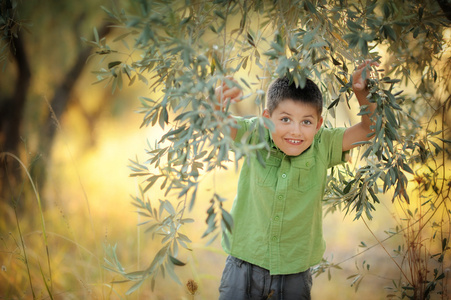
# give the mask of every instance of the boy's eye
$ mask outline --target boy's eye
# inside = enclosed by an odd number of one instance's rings
[[[284,117],[280,120],[285,123],[286,123],[290,121],[291,120],[287,117]]]
[[[304,120],[302,123],[305,125],[310,125],[313,123],[309,120]]]

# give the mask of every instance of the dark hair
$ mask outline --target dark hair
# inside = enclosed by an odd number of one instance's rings
[[[266,107],[271,115],[277,107],[279,103],[285,100],[290,99],[296,102],[298,101],[303,103],[310,104],[316,108],[319,116],[321,116],[322,112],[323,103],[322,96],[321,92],[316,84],[311,80],[307,78],[304,88],[296,87],[296,84],[292,81],[291,81],[286,77],[282,77],[274,80],[269,86],[267,91],[266,100]]]

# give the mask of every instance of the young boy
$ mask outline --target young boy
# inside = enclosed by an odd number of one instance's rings
[[[327,169],[343,162],[343,153],[355,147],[354,143],[369,139],[371,121],[368,115],[363,115],[361,122],[349,128],[322,129],[323,119],[321,115],[323,105],[321,92],[312,80],[307,80],[306,86],[302,89],[284,77],[271,82],[267,92],[266,108],[262,115],[270,119],[276,127],[273,133],[266,129],[265,138],[270,146],[271,151],[261,150],[266,166],[262,166],[255,157],[247,157],[240,173],[237,194],[231,212],[234,219],[234,229],[229,235],[230,249],[223,244],[224,250],[229,254],[220,284],[220,300],[263,299],[310,299],[310,292],[312,284],[311,267],[319,263],[325,251],[325,244],[322,233],[322,202]],[[353,75],[353,89],[360,105],[368,105],[368,109],[373,113],[375,107],[366,98],[368,93],[362,73],[366,66],[378,64],[374,62],[366,61],[356,69]],[[250,135],[249,142],[259,141],[258,132],[247,132],[256,118],[246,119],[236,117],[238,128],[232,130],[231,134],[235,141],[241,141],[244,134]],[[241,89],[224,84],[216,89],[216,97],[223,103],[240,101]]]

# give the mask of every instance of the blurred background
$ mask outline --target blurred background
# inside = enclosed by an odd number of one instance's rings
[[[142,116],[135,111],[140,105],[138,97],[150,94],[149,87],[140,82],[113,92],[106,81],[94,84],[101,57],[92,55],[94,50],[80,39],[94,40],[94,26],[99,36],[109,39],[113,28],[107,26],[101,5],[108,5],[105,0],[77,1],[11,1],[1,0],[2,15],[7,12],[9,6],[18,5],[16,12],[22,24],[7,24],[12,27],[21,25],[23,29],[14,33],[13,53],[2,59],[0,78],[0,141],[4,155],[1,162],[0,223],[0,299],[48,299],[51,293],[55,299],[192,299],[184,284],[191,278],[200,286],[194,299],[217,299],[219,282],[226,256],[217,240],[209,245],[201,237],[206,228],[205,219],[213,184],[218,193],[227,198],[226,208],[230,209],[236,188],[238,175],[232,163],[228,170],[218,170],[204,177],[196,208],[190,215],[195,221],[184,229],[193,242],[191,252],[185,250],[179,258],[188,265],[175,268],[183,285],[179,285],[167,277],[158,279],[153,292],[148,282],[130,296],[126,296],[130,283],[111,283],[124,278],[104,268],[105,249],[114,246],[123,267],[130,272],[147,266],[159,248],[159,242],[151,239],[138,224],[142,221],[131,201],[131,196],[138,193],[139,179],[129,177],[129,159],[143,158],[147,142],[152,143],[163,135],[159,127],[141,127]],[[330,263],[341,265],[314,278],[313,299],[382,299],[389,298],[399,279],[399,270],[395,261],[390,258],[403,244],[403,234],[386,239],[399,227],[399,212],[388,197],[379,205],[372,221],[356,220],[340,211],[326,214],[324,228],[327,250],[325,257]],[[251,102],[234,108],[241,114],[256,114]],[[449,284],[450,270],[446,269],[445,284]],[[347,114],[347,107],[338,107],[342,114]],[[347,121],[352,117],[343,115]]]

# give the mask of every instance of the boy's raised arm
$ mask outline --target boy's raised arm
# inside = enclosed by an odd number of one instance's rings
[[[225,77],[229,80],[237,84],[237,85],[231,87],[227,83],[225,79],[220,86],[216,87],[215,91],[215,95],[217,103],[216,102],[215,109],[218,110],[223,110],[227,106],[229,102],[232,103],[236,103],[242,100],[242,96],[243,94],[241,89],[235,79],[231,77]],[[237,128],[231,128],[231,139],[235,139],[237,132]]]
[[[374,66],[372,65],[378,66],[379,65],[376,61],[367,60],[363,63],[357,67],[353,74],[353,78],[352,87],[360,106],[366,105],[370,113],[362,115],[360,122],[346,129],[343,137],[342,150],[346,151],[358,146],[353,144],[355,143],[369,140],[368,134],[374,131],[370,127],[373,123],[370,118],[376,108],[376,104],[368,101],[367,96],[369,92],[367,86],[367,80],[366,80],[369,76],[369,67]],[[362,72],[366,71],[365,80],[362,76]]]

